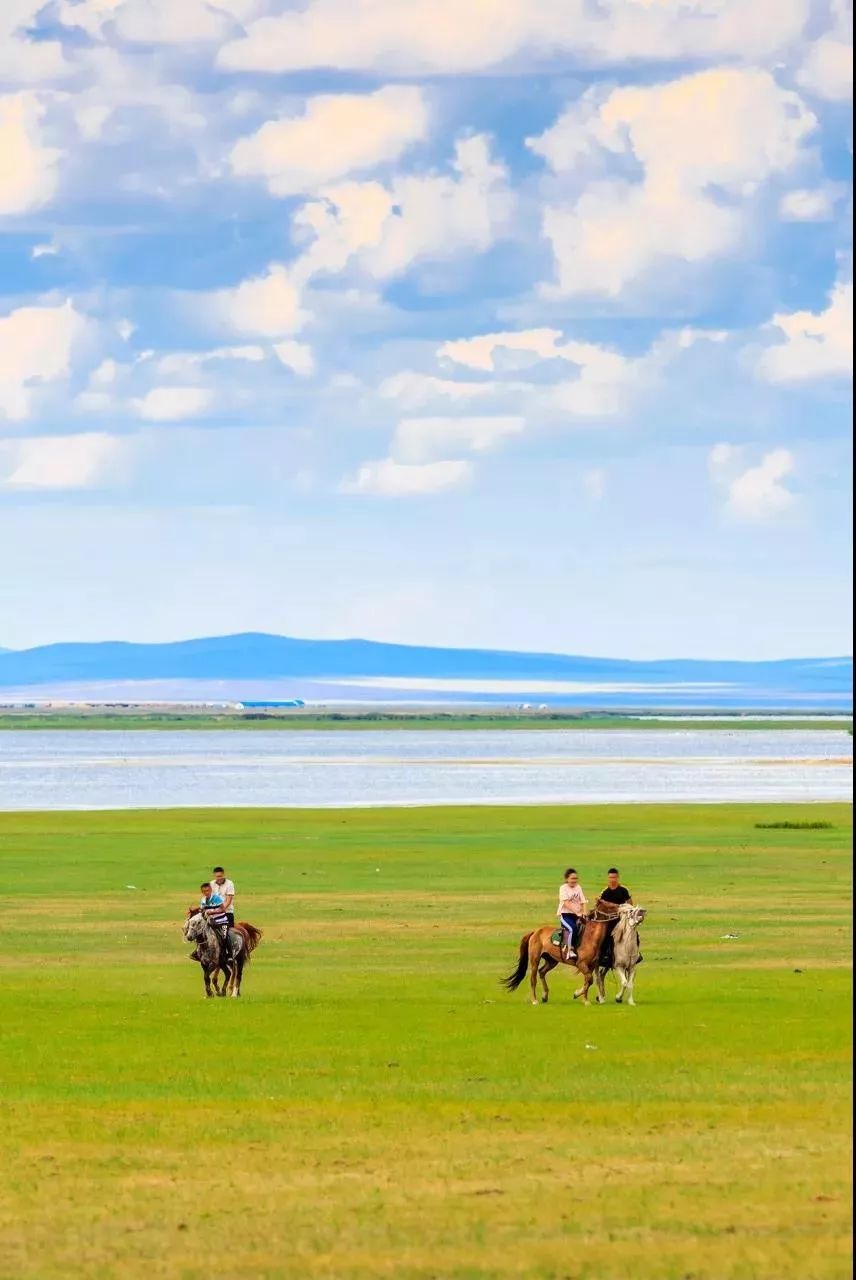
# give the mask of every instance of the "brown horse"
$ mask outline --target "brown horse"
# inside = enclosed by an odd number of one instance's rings
[[[539,976],[543,989],[542,1003],[547,1003],[550,997],[545,976],[561,963],[578,970],[584,980],[582,986],[574,992],[574,1000],[581,997],[583,1004],[588,1005],[588,993],[596,976],[597,964],[603,942],[607,934],[614,926],[619,916],[618,906],[598,899],[592,911],[585,917],[581,934],[576,949],[576,958],[572,961],[563,958],[561,947],[551,941],[556,925],[546,925],[524,935],[521,939],[517,969],[507,978],[501,981],[508,991],[514,991],[520,986],[529,970],[533,1005],[538,1003],[537,982]]]

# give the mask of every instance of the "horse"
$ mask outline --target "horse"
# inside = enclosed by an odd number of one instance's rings
[[[574,992],[574,999],[581,998],[584,1005],[588,1005],[588,993],[595,978],[600,950],[608,931],[619,920],[619,907],[598,898],[592,911],[585,917],[574,960],[564,959],[561,947],[551,941],[556,925],[546,925],[524,935],[520,944],[517,969],[501,982],[510,993],[520,986],[529,970],[533,1005],[537,1005],[537,980],[539,976],[543,989],[542,1003],[548,1003],[549,991],[545,976],[560,963],[577,969],[583,979],[583,985]]]
[[[621,1004],[626,993],[629,1005],[634,1006],[633,987],[636,967],[640,957],[639,943],[637,930],[647,915],[646,908],[625,903],[619,909],[619,920],[612,932],[612,953],[606,964],[599,964],[596,973],[597,1003],[605,1003],[604,979],[610,968],[614,970],[620,982],[620,990],[614,999]]]
[[[238,922],[228,930],[226,941],[226,959],[224,967],[221,949],[221,938],[199,907],[189,911],[183,929],[185,941],[196,942],[199,960],[202,970],[206,997],[240,996],[244,966],[259,944],[263,932],[247,922]],[[217,974],[223,972],[224,980],[222,987],[218,985]]]

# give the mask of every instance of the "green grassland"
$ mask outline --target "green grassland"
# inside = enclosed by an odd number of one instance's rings
[[[850,810],[844,804],[327,811],[196,811],[0,815],[0,853],[6,909],[0,952],[0,1170],[0,1275],[23,1280],[245,1277],[584,1280],[820,1280],[849,1276]],[[531,1007],[525,989],[508,996],[496,981],[513,969],[522,932],[551,918],[561,872],[572,861],[591,897],[613,859],[648,914],[635,1008],[573,1004],[574,974],[554,975],[550,1005]],[[246,975],[244,999],[206,1002],[178,926],[197,884],[220,861],[239,884],[239,915],[264,928],[264,940]],[[812,830],[757,825],[784,821],[832,823]]]
[[[212,713],[190,710],[184,712],[84,711],[64,712],[42,711],[34,713],[0,710],[0,729],[126,730],[203,729],[258,730],[420,730],[505,729],[509,730],[628,729],[664,730],[685,729],[815,730],[830,729],[853,732],[849,724],[822,716],[797,716],[776,722],[760,719],[706,719],[703,723],[678,716],[667,720],[644,720],[626,715],[555,713],[426,712],[414,713],[376,712],[333,712],[325,714],[310,712],[234,712]]]

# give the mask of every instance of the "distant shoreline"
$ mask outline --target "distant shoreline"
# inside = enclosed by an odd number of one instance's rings
[[[783,730],[841,730],[852,735],[852,718],[844,721],[842,712],[805,714],[763,713],[742,715],[734,712],[702,718],[700,713],[579,714],[554,712],[528,714],[500,713],[493,710],[460,712],[378,712],[285,713],[267,712],[211,714],[190,709],[172,712],[52,712],[0,711],[0,730],[128,731],[145,730],[299,731],[480,730],[537,731],[579,730]]]

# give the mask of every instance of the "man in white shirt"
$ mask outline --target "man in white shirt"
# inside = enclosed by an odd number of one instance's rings
[[[587,901],[578,879],[578,874],[574,868],[568,868],[559,891],[559,900],[557,914],[568,935],[567,943],[563,948],[563,958],[569,960],[575,958],[575,935],[581,919],[584,915]]]
[[[233,882],[227,878],[224,869],[216,866],[213,870],[213,883],[216,893],[222,901],[222,911],[227,915],[229,928],[235,925],[235,887]]]

